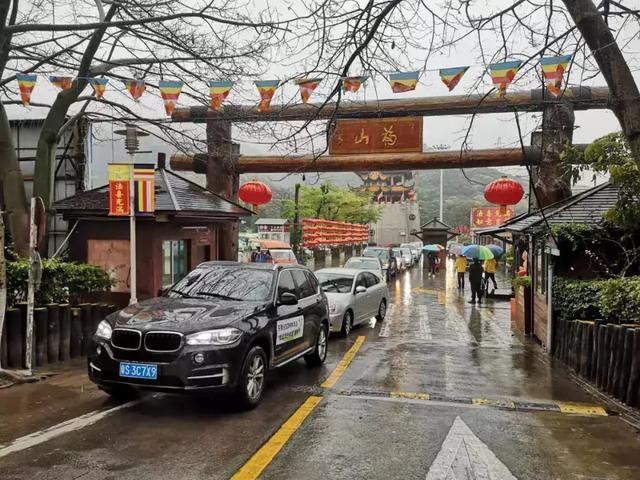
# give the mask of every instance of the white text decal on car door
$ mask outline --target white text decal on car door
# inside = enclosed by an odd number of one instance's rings
[[[276,336],[276,345],[292,341],[303,336],[304,322],[304,316],[298,316],[293,318],[277,321],[276,327],[277,331]]]

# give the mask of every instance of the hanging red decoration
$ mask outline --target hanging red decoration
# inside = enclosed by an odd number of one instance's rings
[[[484,196],[487,201],[494,204],[500,205],[500,213],[505,213],[507,205],[515,205],[523,198],[524,190],[521,184],[514,180],[504,176],[492,182],[485,187]]]
[[[259,181],[254,181],[245,182],[239,189],[239,196],[242,201],[251,204],[257,209],[257,206],[265,204],[271,201],[272,197],[272,192],[269,186]]]

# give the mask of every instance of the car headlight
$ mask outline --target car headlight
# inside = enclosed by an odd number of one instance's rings
[[[95,336],[103,340],[108,341],[111,339],[112,333],[112,328],[110,324],[107,320],[102,320],[99,324],[95,333]]]
[[[234,343],[241,337],[243,333],[241,330],[234,328],[225,328],[221,329],[211,330],[199,332],[186,336],[186,345],[228,345]]]

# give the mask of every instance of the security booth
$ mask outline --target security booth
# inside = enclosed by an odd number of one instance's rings
[[[435,216],[432,220],[422,225],[419,232],[412,232],[414,236],[420,239],[424,245],[434,244],[446,247],[448,241],[456,235],[452,230],[450,226],[442,222]],[[447,251],[443,249],[438,254],[442,266],[446,266],[445,257]]]
[[[166,169],[162,163],[155,171],[155,215],[136,217],[137,289],[138,299],[155,297],[160,289],[173,284],[202,262],[219,259],[221,246],[219,236],[220,227],[225,224],[237,223],[244,217],[251,215],[251,211],[212,192]],[[54,208],[70,225],[67,254],[70,260],[98,265],[110,273],[115,282],[111,292],[99,300],[124,305],[128,304],[130,285],[129,217],[109,217],[109,186],[104,186],[80,193],[54,203]]]

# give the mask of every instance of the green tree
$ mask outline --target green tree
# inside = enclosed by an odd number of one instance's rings
[[[300,190],[299,205],[300,218],[317,218],[354,223],[368,223],[377,221],[381,213],[381,209],[377,206],[370,203],[370,196],[350,189],[337,186],[332,183],[328,182],[318,187],[303,185]],[[293,220],[295,207],[293,199],[282,199],[282,216]]]

